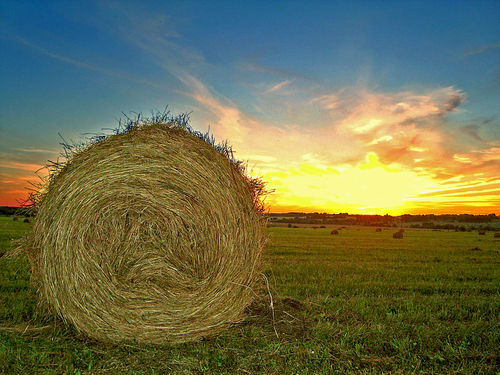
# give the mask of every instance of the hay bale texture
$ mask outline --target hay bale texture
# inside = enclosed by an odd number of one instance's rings
[[[54,173],[36,197],[37,211],[32,231],[21,246],[30,259],[34,281],[38,288],[41,305],[91,338],[113,342],[130,341],[159,344],[179,343],[198,339],[217,332],[242,319],[245,308],[251,303],[260,284],[261,256],[267,242],[259,199],[263,187],[247,176],[240,163],[228,156],[228,148],[219,149],[188,127],[175,122],[155,121],[140,121],[123,132],[112,135],[73,150],[66,164]]]

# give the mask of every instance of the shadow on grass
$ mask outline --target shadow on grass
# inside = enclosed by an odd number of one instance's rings
[[[285,341],[294,340],[304,340],[311,336],[313,322],[306,316],[310,309],[306,303],[291,297],[280,297],[273,299],[267,296],[258,299],[251,304],[246,310],[247,317],[241,325],[243,326],[250,325],[261,328],[266,336],[275,336],[280,339]]]

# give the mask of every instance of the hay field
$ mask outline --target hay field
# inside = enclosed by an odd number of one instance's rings
[[[500,239],[494,239],[491,231],[480,237],[477,232],[440,232],[405,229],[404,239],[392,239],[393,229],[375,233],[375,228],[347,228],[335,236],[330,235],[331,228],[318,229],[304,228],[269,228],[271,243],[266,271],[273,294],[273,310],[269,308],[269,297],[263,294],[248,312],[248,320],[216,336],[208,337],[198,342],[167,347],[140,345],[106,345],[86,338],[57,321],[48,321],[36,316],[34,294],[29,282],[29,264],[26,258],[15,260],[0,257],[0,373],[73,374],[340,374],[500,374]],[[31,225],[0,216],[0,253],[7,250],[10,239],[21,236]]]

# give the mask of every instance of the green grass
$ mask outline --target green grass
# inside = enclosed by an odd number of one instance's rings
[[[269,228],[271,243],[265,271],[274,295],[274,319],[264,290],[260,302],[251,308],[247,321],[220,334],[198,342],[166,347],[103,344],[89,340],[61,323],[35,314],[36,298],[29,282],[29,264],[24,257],[17,260],[0,258],[0,373],[25,374],[220,374],[500,374],[500,241],[490,233],[480,237],[476,232],[443,232],[406,230],[403,239],[392,239],[393,229],[378,233],[372,228],[349,228],[330,236],[330,229],[309,229]],[[7,251],[11,239],[21,236],[31,225],[3,217],[0,221],[0,252]]]

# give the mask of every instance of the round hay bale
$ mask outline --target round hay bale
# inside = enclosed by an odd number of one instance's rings
[[[339,235],[339,231],[334,229],[335,230],[333,230],[329,233],[332,235]]]
[[[39,205],[32,231],[21,246],[30,259],[34,280],[38,287],[41,304],[91,338],[114,342],[129,341],[158,344],[178,343],[195,340],[220,331],[243,318],[245,309],[252,301],[261,283],[261,255],[266,246],[265,221],[262,217],[255,181],[247,176],[239,163],[233,160],[188,128],[175,123],[148,122],[90,144],[75,151],[64,166],[53,175],[41,190],[37,199]]]
[[[486,235],[486,232],[484,231],[480,231],[479,230],[478,235]]]
[[[393,234],[393,238],[398,239],[402,239],[403,237],[404,236],[402,231],[399,231]]]
[[[382,229],[380,228],[378,228],[374,231],[378,232],[382,232]]]
[[[14,216],[13,219],[13,221],[18,221],[19,220],[18,217]]]
[[[494,238],[500,238],[500,232],[496,232],[495,234],[494,232]]]
[[[30,223],[30,219],[26,218],[23,220],[23,223]]]

